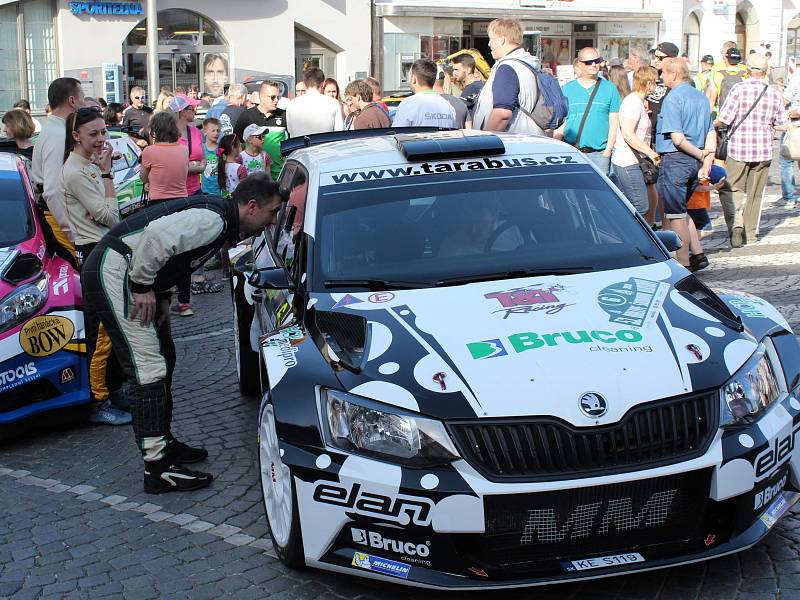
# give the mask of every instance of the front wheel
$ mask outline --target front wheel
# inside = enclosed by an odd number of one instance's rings
[[[299,568],[305,566],[296,495],[290,469],[282,460],[276,428],[273,405],[267,403],[261,414],[259,430],[259,458],[261,485],[266,515],[274,549],[283,563],[292,568]]]

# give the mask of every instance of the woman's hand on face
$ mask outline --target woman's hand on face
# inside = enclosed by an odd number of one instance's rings
[[[113,148],[109,143],[105,143],[99,153],[94,153],[92,162],[98,166],[101,169],[102,173],[110,173],[112,166],[112,162]]]

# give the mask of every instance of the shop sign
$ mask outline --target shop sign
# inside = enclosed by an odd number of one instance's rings
[[[712,11],[714,15],[725,16],[729,14],[729,4],[728,0],[714,0],[712,6]]]
[[[472,22],[472,35],[477,36],[488,36],[488,28],[489,22]]]
[[[103,2],[94,1],[92,2],[69,2],[72,14],[78,15],[82,14],[93,15],[144,15],[144,8],[140,2]]]
[[[656,38],[656,28],[657,24],[652,22],[600,22],[598,25],[598,34],[606,36],[646,38]]]
[[[568,36],[572,34],[572,24],[565,22],[531,22],[525,21],[523,24],[525,31],[536,31],[548,36]]]

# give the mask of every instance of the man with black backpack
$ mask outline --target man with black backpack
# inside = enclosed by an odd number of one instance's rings
[[[741,51],[736,47],[734,42],[726,42],[723,46],[723,63],[714,67],[711,79],[705,90],[706,95],[712,108],[712,113],[715,118],[733,86],[748,77],[747,68],[741,64]]]
[[[556,129],[566,116],[566,101],[555,78],[539,71],[540,62],[522,47],[523,33],[521,22],[514,19],[496,19],[489,24],[488,30],[490,50],[496,61],[478,99],[473,118],[473,128],[499,132],[544,134],[548,130]]]

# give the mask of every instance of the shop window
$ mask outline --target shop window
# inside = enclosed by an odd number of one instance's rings
[[[47,102],[47,90],[51,81],[57,77],[56,51],[53,6],[52,0],[25,0],[25,1],[0,7],[0,110],[6,109],[22,97],[28,99],[34,109],[43,110]]]
[[[692,70],[696,70],[699,68],[700,26],[700,21],[696,12],[693,12],[688,15],[684,30],[683,51],[687,56],[689,60],[689,65]]]
[[[788,24],[787,37],[787,59],[793,57],[795,61],[800,62],[800,15],[796,15]]]

